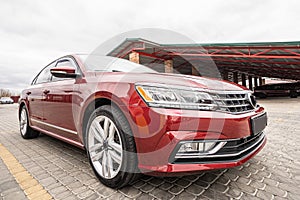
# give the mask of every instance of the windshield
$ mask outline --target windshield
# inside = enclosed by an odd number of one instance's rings
[[[123,72],[142,73],[157,73],[157,72],[143,65],[137,64],[133,62],[124,59],[107,56],[91,55],[77,55],[81,60],[84,64],[87,69],[87,70],[92,71],[115,72]]]

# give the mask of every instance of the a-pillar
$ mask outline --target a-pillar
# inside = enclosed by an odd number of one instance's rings
[[[173,73],[173,60],[166,60],[164,61],[165,69],[165,73]]]
[[[138,63],[140,63],[139,60],[139,53],[138,52],[134,52],[134,51],[130,53],[129,56],[129,61],[136,63],[140,64]]]
[[[241,74],[242,81],[242,85],[245,87],[247,87],[246,82],[246,75],[245,74]]]
[[[252,83],[253,79],[252,81],[252,76],[248,76],[248,78],[249,84],[248,82],[249,87],[247,87],[251,90],[253,90],[253,81]]]
[[[238,72],[233,72],[233,82],[238,84],[239,80],[238,82]]]

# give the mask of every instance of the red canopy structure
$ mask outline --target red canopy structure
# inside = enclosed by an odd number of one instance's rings
[[[246,79],[250,80],[253,78],[258,79],[261,77],[272,77],[276,78],[300,80],[300,42],[272,42],[250,43],[226,43],[204,44],[160,44],[139,38],[128,38],[107,55],[112,56],[126,58],[132,61],[141,63],[150,67],[154,67],[160,64],[165,67],[159,70],[170,69],[185,74],[189,74],[209,76],[215,76],[215,74],[211,74],[211,69],[214,65],[220,71],[221,78],[237,82],[241,80],[244,84]],[[257,86],[257,79],[253,82]]]

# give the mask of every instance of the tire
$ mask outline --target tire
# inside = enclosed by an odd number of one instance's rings
[[[123,113],[116,107],[112,105],[105,105],[96,109],[91,115],[86,128],[85,143],[89,160],[94,172],[100,181],[105,185],[112,188],[120,188],[134,181],[138,177],[137,160],[135,142],[129,125]]]
[[[36,131],[32,129],[29,125],[28,114],[27,110],[24,105],[21,109],[19,120],[19,124],[21,136],[25,139],[31,139],[35,138],[39,136],[39,132]]]
[[[290,98],[297,98],[298,94],[296,91],[291,91],[290,94]]]

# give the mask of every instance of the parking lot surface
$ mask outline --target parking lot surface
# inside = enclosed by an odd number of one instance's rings
[[[32,177],[32,187],[38,188],[34,197],[38,199],[48,198],[59,199],[197,199],[300,199],[300,98],[295,99],[285,98],[272,98],[258,101],[267,108],[269,119],[269,124],[266,130],[268,140],[266,145],[262,151],[249,161],[239,167],[221,170],[204,172],[198,175],[166,178],[143,176],[133,184],[119,190],[110,189],[99,182],[93,173],[84,151],[55,139],[42,134],[38,139],[26,140],[22,139],[18,130],[17,105],[0,105],[0,143],[25,169]],[[20,199],[33,198],[24,189],[24,181],[22,187],[16,182],[18,174],[12,175],[10,169],[4,161],[5,155],[0,160],[0,199]]]

